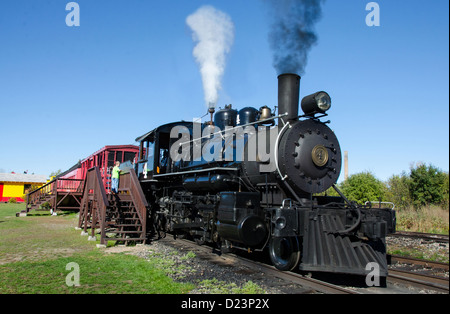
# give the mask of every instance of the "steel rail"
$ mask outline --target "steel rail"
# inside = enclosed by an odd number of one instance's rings
[[[412,272],[397,270],[390,269],[389,271],[388,280],[418,287],[444,293],[449,293],[449,280],[432,276],[425,275]]]
[[[260,271],[266,274],[270,274],[283,280],[291,282],[315,290],[315,291],[327,294],[362,294],[362,293],[336,285],[330,283],[307,277],[301,275],[293,272],[284,272],[277,269],[273,266],[250,260],[244,258],[239,256],[233,256],[238,259],[240,263],[252,268],[258,267],[256,268]]]
[[[319,293],[330,294],[363,294],[357,291],[315,279],[303,276],[299,274],[291,272],[283,272],[270,265],[244,258],[235,254],[228,253],[220,256],[223,259],[227,259],[232,266],[241,265],[269,276],[275,277],[292,284],[296,284]],[[169,239],[164,239],[164,242],[177,245],[177,243],[182,243],[186,245],[191,249],[202,252],[211,257],[211,247],[205,246],[200,246],[191,241],[183,239],[177,239],[176,241],[172,241]],[[215,261],[209,260],[213,262]]]
[[[447,263],[432,261],[414,258],[401,256],[397,255],[389,255],[391,262],[396,262],[410,264],[417,265],[429,268],[436,269],[441,269],[447,271],[449,271],[449,263]]]
[[[401,237],[416,238],[428,240],[432,240],[438,242],[450,243],[449,242],[449,235],[437,234],[423,233],[415,232],[397,231],[396,233],[390,234],[389,235],[389,236],[396,237]]]

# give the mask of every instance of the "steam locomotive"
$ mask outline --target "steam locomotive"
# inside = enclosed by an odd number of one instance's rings
[[[217,112],[211,109],[211,121],[205,123],[184,121],[163,125],[136,139],[140,144],[139,159],[134,167],[151,211],[150,216],[153,231],[161,236],[168,232],[177,236],[191,236],[198,244],[211,243],[223,250],[238,249],[249,251],[267,251],[274,266],[285,271],[297,268],[303,271],[329,272],[364,275],[371,269],[368,265],[376,265],[380,276],[387,276],[385,236],[395,231],[395,212],[390,209],[359,205],[348,200],[335,185],[340,175],[341,163],[341,151],[338,139],[328,125],[330,121],[322,122],[331,106],[331,97],[324,91],[302,98],[301,105],[304,114],[299,116],[300,76],[293,74],[283,74],[278,77],[278,116],[268,107],[257,108],[247,107],[238,111],[229,106]],[[326,191],[333,186],[340,197],[327,196]]]

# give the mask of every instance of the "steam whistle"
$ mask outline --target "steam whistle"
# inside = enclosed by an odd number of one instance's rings
[[[213,126],[214,124],[213,120],[213,116],[215,112],[215,104],[213,103],[209,103],[209,107],[208,112],[210,115],[210,121],[205,123],[208,125],[209,125]]]

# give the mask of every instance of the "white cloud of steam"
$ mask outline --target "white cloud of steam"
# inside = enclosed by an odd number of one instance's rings
[[[196,43],[193,52],[195,59],[199,66],[203,83],[205,102],[208,107],[215,107],[218,100],[218,92],[221,88],[221,80],[225,71],[226,59],[226,55],[229,53],[234,41],[234,25],[230,17],[225,13],[216,9],[211,6],[203,6],[194,13],[186,18],[187,25],[191,28],[193,41]]]

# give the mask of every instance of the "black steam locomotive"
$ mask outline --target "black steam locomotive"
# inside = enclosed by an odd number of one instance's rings
[[[278,116],[274,115],[268,107],[258,109],[247,107],[238,112],[229,105],[216,113],[210,109],[211,121],[206,123],[185,121],[163,125],[135,140],[140,143],[139,161],[136,165],[136,172],[150,207],[153,230],[160,235],[169,232],[177,236],[190,236],[199,244],[214,243],[223,250],[238,249],[249,251],[268,251],[273,264],[280,270],[291,270],[297,267],[304,271],[332,272],[365,275],[371,268],[367,265],[377,265],[381,276],[387,276],[385,240],[386,235],[395,231],[395,214],[391,209],[373,208],[359,205],[347,200],[335,185],[340,174],[341,164],[341,150],[336,136],[327,125],[331,121],[321,122],[332,105],[328,93],[319,92],[302,99],[301,106],[304,114],[299,116],[299,100],[300,76],[292,74],[285,74],[278,77]],[[323,196],[330,187],[334,187],[340,197]]]

